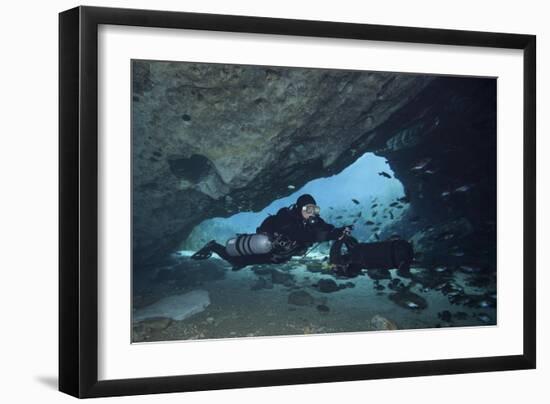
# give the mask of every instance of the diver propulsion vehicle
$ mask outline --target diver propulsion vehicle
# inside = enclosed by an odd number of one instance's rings
[[[345,255],[348,263],[356,264],[365,269],[388,269],[399,268],[400,264],[404,262],[409,264],[412,262],[414,252],[411,244],[407,241],[402,239],[398,239],[369,243],[360,243],[352,237],[348,237],[343,243],[348,251]],[[331,251],[331,260],[338,261],[343,257],[340,244],[340,249]]]
[[[366,269],[376,268],[381,269],[387,269],[398,268],[402,262],[411,263],[413,259],[413,250],[411,244],[405,240],[399,239],[395,240],[390,240],[372,243],[361,243],[352,251],[352,261],[360,263]]]
[[[229,239],[226,244],[226,250],[228,254],[234,257],[255,255],[262,254],[267,254],[271,252],[273,248],[273,243],[269,236],[265,234],[241,234],[236,237]]]

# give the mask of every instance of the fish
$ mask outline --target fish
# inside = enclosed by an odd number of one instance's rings
[[[379,235],[376,233],[374,233],[375,238],[378,240],[380,239]]]
[[[388,178],[392,178],[391,175],[384,171],[382,171],[378,173],[378,175]]]
[[[424,173],[427,174],[432,175],[436,173],[436,170],[435,170],[427,169],[429,170],[425,170]]]
[[[439,240],[448,240],[454,237],[454,234],[453,234],[449,232],[443,232],[445,233],[441,233],[437,238]]]
[[[373,213],[372,211],[372,217],[375,217],[376,216],[378,212],[374,211]]]
[[[362,212],[360,211],[357,215],[357,217],[361,217],[362,216]]]
[[[394,219],[394,217],[391,211],[390,210],[389,214],[392,220]]]
[[[295,189],[295,186],[293,185],[288,185],[288,187],[286,188],[291,189]]]
[[[430,157],[429,159],[428,157],[417,162],[411,169],[413,171],[419,171],[421,170],[428,165],[431,161]]]
[[[464,256],[464,252],[460,251],[454,251],[456,252],[452,252],[451,255],[458,257]]]
[[[484,314],[479,314],[477,317],[477,319],[484,323],[488,323],[491,322],[491,318],[488,315]]]
[[[443,312],[438,313],[438,317],[442,320],[446,322],[451,322],[452,320],[452,315],[450,311],[446,310],[442,311]]]
[[[373,209],[377,207],[379,205],[377,204],[373,204],[371,207],[371,209]]]
[[[469,185],[464,185],[455,189],[455,192],[466,192],[471,189],[471,186]]]
[[[492,304],[486,300],[483,300],[478,303],[478,307],[482,308],[486,308],[491,307]]]
[[[352,199],[354,198],[351,199],[353,203],[357,204],[361,203],[356,199]]]
[[[437,266],[439,267],[435,267],[434,270],[436,272],[440,272],[438,273],[445,272],[447,269],[447,267],[441,266]]]
[[[450,192],[449,191],[445,191],[441,193],[441,197],[445,198],[446,197],[450,196]]]
[[[341,219],[344,217],[342,216],[338,216],[334,218],[336,219],[339,220],[337,219]]]
[[[394,202],[389,205],[391,207],[395,207],[400,204],[398,202]]]
[[[329,207],[329,209],[333,210],[334,208],[333,207]]]
[[[376,224],[372,221],[368,220],[365,222],[365,225],[370,226]]]
[[[469,273],[475,273],[480,271],[480,268],[471,266],[470,266],[463,265],[458,268],[462,271],[460,272]]]
[[[419,305],[411,301],[407,301],[406,303],[407,307],[411,308],[412,309],[420,308],[419,307]]]
[[[441,283],[435,286],[434,289],[437,290],[441,290],[448,284],[445,282],[443,283]]]
[[[374,232],[375,232],[381,229],[378,227],[376,227],[371,230]]]
[[[399,198],[396,200],[402,203],[408,203],[410,202],[408,197],[406,196]]]

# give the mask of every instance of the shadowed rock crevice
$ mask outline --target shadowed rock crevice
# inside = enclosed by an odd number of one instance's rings
[[[167,160],[172,174],[178,178],[187,180],[195,184],[199,183],[202,179],[212,173],[215,169],[209,160],[204,156],[195,154],[187,158],[172,158]]]

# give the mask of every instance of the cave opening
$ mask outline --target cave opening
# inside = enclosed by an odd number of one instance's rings
[[[321,209],[320,216],[327,222],[337,227],[353,224],[353,236],[362,241],[374,241],[388,236],[408,211],[409,206],[403,185],[395,176],[387,160],[370,152],[362,155],[350,165],[335,175],[313,179],[301,187],[296,187],[292,184],[288,184],[288,188],[291,193],[287,196],[274,200],[259,211],[247,211],[239,212],[229,217],[215,217],[205,220],[196,226],[180,246],[181,253],[186,255],[198,249],[207,242],[214,239],[223,244],[237,234],[254,233],[259,225],[270,215],[276,214],[279,209],[294,204],[299,196],[306,193],[312,195]],[[323,242],[316,252],[327,252],[329,245]]]

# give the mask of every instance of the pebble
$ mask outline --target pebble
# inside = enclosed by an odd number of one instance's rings
[[[307,292],[302,290],[298,291],[295,291],[289,294],[288,297],[288,303],[291,304],[295,305],[304,306],[312,304],[314,301],[314,297]]]
[[[446,310],[443,311],[438,313],[438,317],[442,320],[446,322],[448,322],[452,321],[452,315],[450,311]]]
[[[372,327],[377,330],[394,330],[398,329],[397,325],[392,321],[382,316],[377,314],[378,315],[373,316],[370,322]]]
[[[172,322],[173,321],[169,318],[165,317],[159,317],[155,318],[152,318],[144,320],[141,322],[142,326],[146,329],[155,330],[162,330],[167,328]]]
[[[319,312],[323,312],[325,313],[330,311],[330,308],[327,306],[323,304],[319,304],[321,305],[317,305],[316,307]]]
[[[491,322],[491,317],[485,314],[479,314],[477,317],[478,320],[484,323],[488,323]]]

